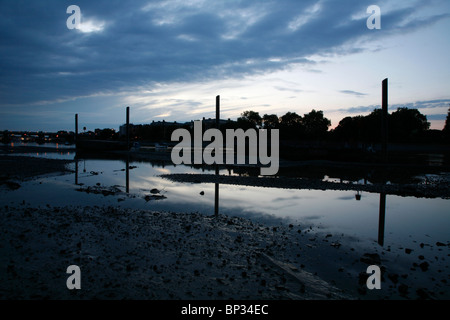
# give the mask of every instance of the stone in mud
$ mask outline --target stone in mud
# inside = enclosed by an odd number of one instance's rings
[[[429,264],[427,262],[423,262],[418,266],[420,267],[423,272],[424,270],[424,272],[428,270]]]
[[[12,181],[7,181],[3,183],[11,190],[16,190],[20,188],[21,186],[20,184]]]
[[[144,198],[146,202],[150,201],[151,200],[159,200],[166,199],[166,196],[162,195],[152,194],[154,195],[146,195]]]
[[[420,288],[416,290],[416,292],[418,296],[418,298],[423,300],[430,299],[431,299],[430,295],[428,293],[425,289],[421,288]]]
[[[101,194],[105,196],[111,195],[115,195],[115,192],[108,190],[101,190]]]
[[[388,277],[394,284],[397,284],[398,282],[399,275],[397,274],[388,274],[387,278]]]
[[[361,260],[359,261],[366,263],[370,265],[380,265],[381,263],[381,259],[379,255],[377,254],[375,254],[365,253],[363,257],[359,259]]]
[[[406,296],[408,293],[408,286],[404,284],[400,284],[398,288],[399,294],[402,296]]]
[[[337,242],[334,242],[330,244],[332,246],[336,248],[338,248],[342,245],[341,244]]]
[[[358,275],[358,284],[361,286],[365,286],[367,280],[369,275],[368,274],[364,272],[360,272]]]

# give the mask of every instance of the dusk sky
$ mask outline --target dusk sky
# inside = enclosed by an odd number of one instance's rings
[[[302,115],[314,109],[323,111],[334,127],[346,116],[366,115],[381,105],[381,80],[389,77],[389,112],[395,111],[399,107],[418,108],[430,121],[433,129],[442,130],[450,103],[450,1],[360,0],[257,0],[197,0],[151,1],[147,0],[41,1],[0,0],[0,130],[30,130],[43,131],[74,130],[74,114],[79,113],[79,126],[92,130],[96,128],[117,128],[125,122],[126,107],[130,106],[130,121],[135,124],[143,124],[161,120],[182,122],[215,116],[215,96],[221,95],[221,119],[236,119],[244,111],[249,110],[281,116],[290,111]],[[366,11],[371,4],[381,8],[381,29],[368,29],[366,21],[372,15]],[[66,23],[71,14],[66,12],[69,5],[77,5],[81,10],[81,23],[77,29],[69,29]]]

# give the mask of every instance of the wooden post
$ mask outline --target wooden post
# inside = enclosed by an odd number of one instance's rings
[[[220,130],[220,95],[219,95],[217,96],[216,97],[216,118],[215,125],[216,129]],[[215,174],[218,175],[219,173],[219,169],[217,163],[215,170],[216,168]]]
[[[220,95],[216,96],[216,128],[219,129],[220,125]]]
[[[381,132],[383,161],[387,163],[387,146],[388,124],[388,80],[387,78],[382,81],[382,101]],[[385,215],[386,205],[386,193],[380,193],[379,215],[378,238],[378,244],[383,246],[384,242]]]
[[[220,129],[220,95],[216,96],[216,129]],[[218,216],[219,212],[219,184],[217,183],[215,183],[215,215]],[[217,163],[216,162],[215,169],[215,174],[218,175],[219,175],[219,168]]]
[[[388,80],[387,78],[382,81],[382,111],[381,128],[382,146],[382,150],[384,161],[387,161],[387,149],[388,117]]]
[[[78,138],[78,114],[75,114],[75,143],[77,142]]]

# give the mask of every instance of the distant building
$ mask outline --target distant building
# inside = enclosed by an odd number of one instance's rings
[[[168,122],[168,121],[163,120],[161,121],[151,121],[153,122],[149,125],[151,126],[168,127],[181,127],[184,125],[181,123],[177,123],[176,121],[172,122]]]
[[[216,119],[214,118],[210,118],[206,119],[204,116],[202,120],[202,123],[204,130],[207,130],[211,128],[215,128],[216,124]],[[229,119],[227,120],[219,119],[219,126],[221,126],[230,123],[231,120]],[[190,122],[190,127],[193,128],[193,121]],[[198,119],[197,121],[199,121]]]
[[[129,133],[130,137],[135,136],[137,133],[139,129],[142,125],[139,125],[129,124]],[[119,129],[119,136],[122,137],[126,136],[127,130],[127,125],[125,124],[123,125],[121,125]]]

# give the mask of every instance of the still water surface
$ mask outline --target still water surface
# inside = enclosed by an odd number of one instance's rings
[[[399,248],[410,246],[414,243],[447,243],[450,239],[450,200],[442,199],[432,199],[386,195],[384,221],[380,223],[380,193],[360,193],[360,200],[356,199],[355,191],[345,191],[297,190],[227,185],[220,184],[219,189],[219,213],[232,216],[239,216],[274,224],[283,223],[299,224],[305,228],[313,226],[325,232],[343,234],[367,243],[380,242],[380,230],[382,234],[381,243],[385,246],[395,246]],[[30,206],[103,205],[161,211],[190,212],[198,212],[209,215],[214,214],[215,198],[215,184],[198,184],[173,182],[160,177],[161,174],[180,173],[214,173],[210,171],[184,166],[175,166],[170,164],[143,162],[129,162],[128,181],[127,184],[126,160],[110,160],[82,159],[68,165],[75,173],[40,178],[22,183],[21,189],[0,193],[1,204],[10,204],[25,203]],[[56,159],[74,159],[76,154],[72,151],[59,151],[19,154]],[[220,174],[233,174],[224,169]]]

